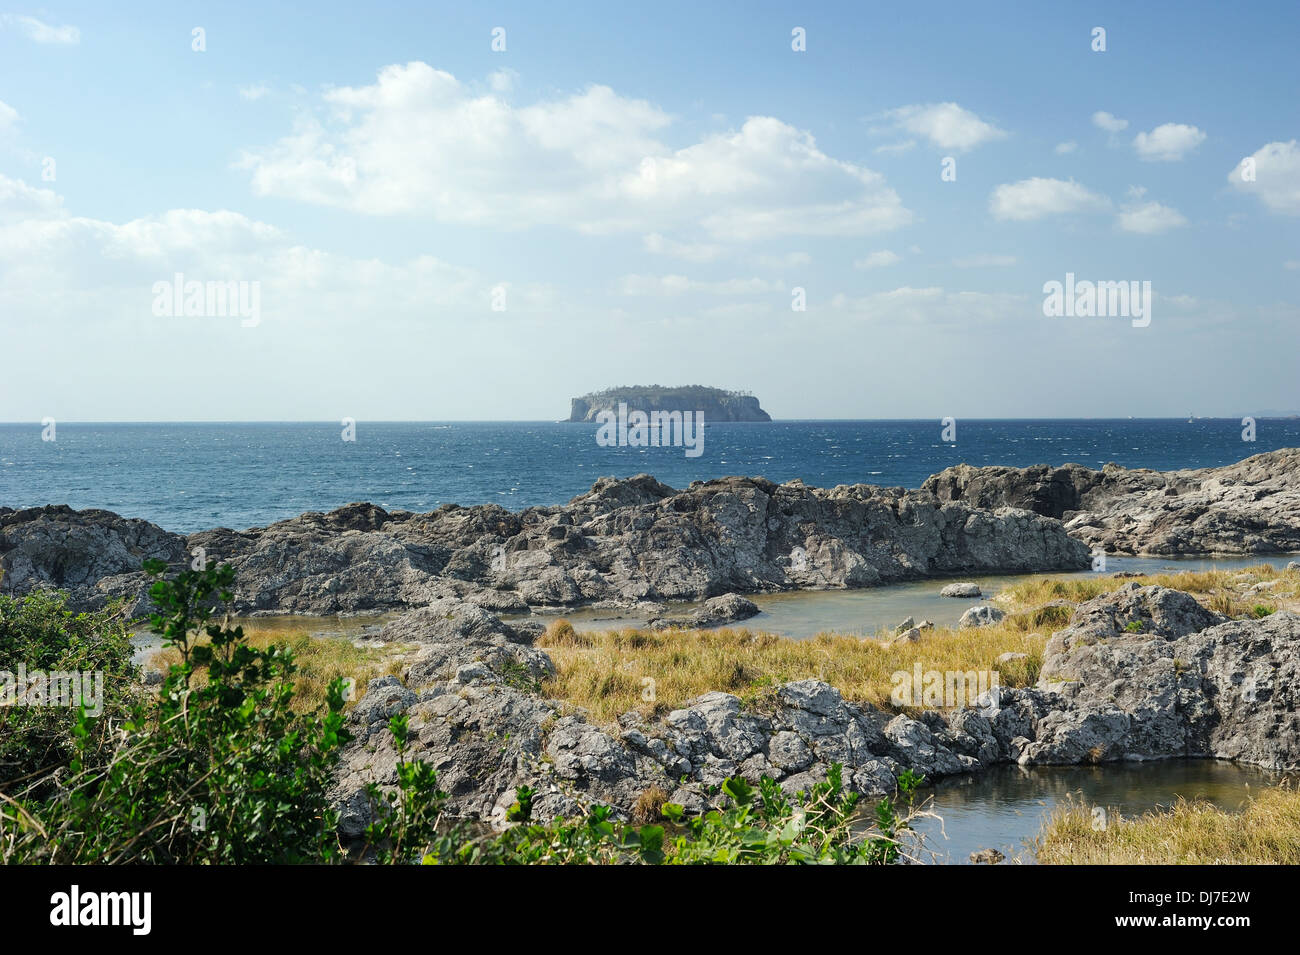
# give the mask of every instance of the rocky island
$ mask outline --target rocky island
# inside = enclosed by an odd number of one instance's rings
[[[698,412],[706,422],[771,422],[771,416],[761,408],[758,398],[750,394],[697,385],[673,387],[653,385],[611,388],[572,399],[570,415],[567,420],[571,422],[594,422],[601,411],[617,412],[620,402],[629,408],[648,413],[656,411],[669,412]]]

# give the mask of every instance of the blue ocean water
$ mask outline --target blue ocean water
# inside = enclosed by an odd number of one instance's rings
[[[240,529],[356,501],[370,501],[389,509],[428,511],[444,503],[496,503],[510,509],[565,502],[603,476],[648,472],[673,487],[727,475],[760,475],[778,482],[798,478],[819,487],[857,482],[916,488],[929,475],[956,463],[1016,465],[1078,463],[1097,468],[1110,461],[1131,467],[1170,469],[1224,465],[1263,451],[1300,445],[1300,419],[1259,419],[1256,442],[1243,442],[1241,419],[958,420],[955,444],[942,441],[939,421],[793,421],[707,425],[702,455],[688,458],[682,448],[601,447],[595,441],[596,425],[565,423],[357,423],[356,442],[344,442],[337,423],[58,424],[55,441],[45,441],[37,424],[0,424],[0,505],[19,507],[56,503],[108,509],[183,533],[220,526]]]

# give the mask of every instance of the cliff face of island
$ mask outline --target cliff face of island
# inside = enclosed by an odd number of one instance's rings
[[[653,385],[613,388],[572,399],[570,415],[567,420],[571,422],[594,422],[601,411],[617,412],[621,402],[630,410],[639,410],[645,412],[661,411],[700,412],[706,422],[768,422],[772,420],[769,414],[762,409],[757,398],[752,395],[703,386],[669,387]]]

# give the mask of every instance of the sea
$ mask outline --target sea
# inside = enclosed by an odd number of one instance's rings
[[[707,424],[701,454],[691,457],[683,447],[601,446],[595,423],[517,422],[356,422],[351,434],[339,423],[58,423],[53,430],[38,424],[0,424],[0,505],[16,508],[48,504],[106,509],[184,533],[216,527],[242,529],[358,501],[423,513],[444,504],[497,504],[511,510],[564,503],[604,476],[626,477],[644,472],[673,487],[730,475],[762,476],[778,483],[797,478],[816,486],[862,483],[916,488],[930,475],[954,464],[1021,466],[1073,462],[1096,468],[1108,463],[1164,470],[1226,465],[1256,453],[1300,445],[1300,418],[1257,419],[1253,441],[1244,439],[1241,418],[1094,420],[958,420],[949,427],[938,420],[791,421]]]

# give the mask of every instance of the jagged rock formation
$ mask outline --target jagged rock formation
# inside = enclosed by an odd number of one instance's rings
[[[643,412],[664,411],[701,412],[706,422],[768,422],[772,420],[755,396],[701,386],[667,387],[655,385],[614,388],[572,399],[569,422],[594,422],[598,413],[604,410],[617,413],[620,402],[630,410],[639,410]]]
[[[169,560],[201,547],[207,558],[236,567],[234,610],[239,613],[354,613],[420,607],[445,596],[463,598],[498,612],[599,601],[698,600],[729,593],[852,587],[938,575],[1079,569],[1088,566],[1087,548],[1067,536],[1058,522],[1016,509],[976,510],[960,503],[944,504],[927,492],[859,485],[822,489],[741,477],[696,483],[681,492],[642,474],[626,480],[603,479],[562,507],[534,507],[517,513],[492,505],[464,508],[450,504],[424,515],[356,503],[327,514],[312,512],[259,529],[203,531],[182,539],[142,522],[126,522],[107,512],[65,512],[64,521],[114,539],[139,524],[170,547]],[[123,562],[103,564],[71,538],[72,548],[27,511],[0,528],[0,569],[7,569],[15,554],[23,559],[18,587],[62,579],[82,602],[102,600],[108,590],[95,576],[102,570],[122,574]],[[116,594],[145,583],[139,575],[114,584]]]
[[[1032,689],[991,688],[967,707],[908,716],[844,700],[836,688],[812,679],[779,686],[769,704],[751,711],[734,695],[713,691],[655,720],[625,713],[616,726],[595,726],[581,713],[537,695],[535,679],[549,671],[549,658],[506,628],[484,639],[485,625],[473,612],[451,627],[423,615],[400,627],[404,640],[427,633],[426,653],[438,663],[411,666],[404,683],[393,676],[374,681],[350,717],[358,738],[349,744],[335,794],[343,810],[345,832],[356,835],[365,822],[365,783],[395,784],[395,756],[384,722],[401,709],[411,716],[412,754],[435,765],[457,811],[499,819],[520,784],[539,789],[534,811],[543,816],[575,814],[583,801],[604,802],[627,814],[640,792],[657,785],[693,812],[706,808],[717,785],[730,775],[775,777],[791,793],[824,778],[831,763],[842,763],[847,787],[869,796],[893,792],[898,774],[907,768],[933,779],[1003,764],[1067,764],[1183,757],[1221,757],[1281,770],[1300,768],[1300,616],[1282,611],[1262,620],[1225,621],[1182,592],[1131,584],[1078,606],[1067,627],[1053,635],[1048,645],[1042,682]]]
[[[0,506],[0,593],[22,594],[37,588],[67,589],[74,605],[87,606],[101,604],[110,597],[139,595],[148,587],[141,566],[145,559],[160,559],[176,565],[186,559],[185,538],[144,520],[123,518],[109,511],[89,509],[77,511],[63,504],[17,510]]]
[[[678,491],[645,474],[626,479],[604,478],[565,505],[511,512],[495,505],[441,508],[423,515],[360,503],[240,532],[222,528],[181,537],[149,523],[98,510],[75,511],[65,506],[0,510],[0,592],[22,593],[35,587],[64,587],[76,606],[93,606],[114,595],[142,599],[148,584],[138,565],[155,556],[181,567],[195,549],[236,567],[235,610],[240,613],[357,613],[420,607],[440,598],[461,598],[498,613],[605,601],[609,606],[796,589],[859,587],[930,576],[1085,569],[1090,547],[1124,554],[1264,553],[1300,550],[1300,450],[1290,449],[1253,457],[1229,467],[1165,473],[1117,468],[951,468],[928,479],[919,491],[851,484],[830,489],[736,477],[697,483]]]
[[[1283,449],[1251,457],[1226,467],[1164,472],[1107,465],[1099,472],[1072,463],[1056,468],[1040,465],[1027,468],[955,466],[928,478],[921,487],[943,500],[984,508],[1004,506],[1020,507],[1064,521],[1071,535],[1107,552],[1157,555],[1281,553],[1300,551],[1300,449]]]

